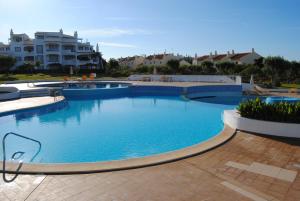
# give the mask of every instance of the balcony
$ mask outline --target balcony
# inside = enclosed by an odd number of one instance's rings
[[[60,62],[60,58],[59,55],[51,54],[53,55],[48,55],[46,59],[47,62],[50,63],[59,63]]]
[[[34,57],[35,56],[25,56],[24,59],[24,63],[27,63],[34,64],[34,60],[35,62]]]
[[[74,59],[72,60],[63,60],[62,64],[65,65],[76,65],[76,60]]]
[[[46,42],[61,42],[62,41],[61,38],[58,37],[58,38],[51,37],[47,37],[43,40]]]
[[[92,60],[82,61],[83,60],[78,60],[78,64],[81,65],[85,65],[93,63]]]
[[[75,37],[74,39],[70,38],[63,38],[62,41],[68,43],[77,43],[77,39]]]
[[[60,49],[58,48],[47,48],[46,51],[49,52],[60,52]]]
[[[92,50],[87,50],[83,49],[83,50],[78,49],[78,54],[83,54],[92,53]]]
[[[76,53],[76,51],[74,50],[67,49],[62,51],[64,55],[75,55]]]

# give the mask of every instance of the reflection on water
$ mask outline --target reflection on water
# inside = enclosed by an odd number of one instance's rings
[[[61,102],[54,105],[29,110],[21,111],[15,113],[1,118],[1,119],[5,118],[9,121],[13,116],[17,124],[21,121],[26,121],[30,122],[33,118],[37,118],[40,123],[48,123],[52,122],[64,125],[70,120],[75,120],[80,125],[82,115],[87,115],[92,112],[101,113],[101,106],[105,101],[111,99],[93,99],[87,100],[73,99],[75,100],[65,101]],[[242,102],[247,100],[256,98],[256,96],[226,96],[222,97],[205,97],[201,98],[193,99],[193,101],[197,101],[205,103],[214,104],[218,107],[218,105],[222,105],[235,106]],[[163,97],[151,97],[153,107],[155,107],[159,101]],[[131,100],[131,107],[143,107],[143,105],[139,105],[135,104],[135,99],[127,97]],[[182,101],[185,112],[188,108],[188,101]],[[50,118],[45,114],[50,114],[55,113],[55,117]]]
[[[0,138],[3,133],[12,132],[19,133],[40,141],[43,145],[42,151],[34,162],[52,163],[79,162],[89,162],[124,159],[127,158],[145,156],[166,152],[183,148],[201,142],[210,138],[216,134],[224,127],[220,116],[225,109],[231,109],[235,106],[224,105],[197,101],[192,101],[173,96],[139,96],[137,97],[127,97],[108,99],[70,100],[62,105],[54,105],[34,110],[19,112],[6,116],[0,117]],[[33,153],[36,149],[28,142],[23,142],[22,140],[10,138],[7,144],[8,150],[12,153],[20,150],[29,153]],[[25,156],[24,161],[30,161],[29,157]]]
[[[214,96],[210,96],[212,97],[195,98],[194,100],[201,102],[211,103],[213,104],[230,105],[234,106],[239,104],[240,103],[248,100],[257,98],[257,96],[220,96],[218,97]],[[265,98],[263,97],[259,97],[263,99]]]
[[[36,116],[39,116],[45,114],[51,113],[62,109],[68,107],[68,103],[67,101],[63,101],[56,104],[52,105],[51,105],[47,107],[41,107],[39,108],[22,111],[15,113],[15,117],[17,121],[20,120],[27,119],[31,120],[30,119]]]

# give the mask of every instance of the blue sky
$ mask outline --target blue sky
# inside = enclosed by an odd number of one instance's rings
[[[87,40],[93,44],[99,43],[105,58],[145,54],[160,53],[164,51],[192,55],[196,53],[200,55],[215,51],[219,53],[234,49],[236,51],[250,51],[252,47],[263,56],[274,55],[280,55],[291,60],[300,60],[300,0],[181,0],[0,0],[0,41],[7,42],[10,28],[13,28],[15,33],[26,32],[32,37],[35,31],[57,31],[62,27],[65,33],[73,34],[76,29],[80,37]]]

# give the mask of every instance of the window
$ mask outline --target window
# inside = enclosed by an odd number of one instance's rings
[[[21,42],[22,41],[22,37],[14,37],[13,40],[15,42]]]
[[[22,57],[16,57],[16,61],[18,62],[22,61]]]
[[[37,57],[36,55],[36,60],[40,62],[40,63],[44,63],[44,59],[43,55],[38,55]]]
[[[43,45],[37,45],[36,48],[37,53],[43,53]]]
[[[44,39],[44,35],[36,35],[36,39]]]
[[[89,47],[85,47],[85,50],[89,50]]]
[[[15,47],[15,52],[21,52],[21,47]]]
[[[6,51],[10,51],[10,47],[6,47]]]
[[[2,47],[1,46],[0,51],[4,51],[4,48]]]
[[[80,46],[79,45],[78,50],[83,50],[83,48],[84,47]]]

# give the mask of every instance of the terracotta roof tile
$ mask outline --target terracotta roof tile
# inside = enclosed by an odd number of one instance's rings
[[[236,61],[247,55],[252,54],[249,52],[245,53],[241,53],[235,54],[229,58],[232,60],[235,60]]]
[[[199,61],[203,61],[209,58],[211,56],[207,55],[203,55],[205,56],[198,57],[197,60]]]
[[[225,54],[220,54],[222,55],[218,55],[213,58],[214,61],[219,61],[223,59],[228,55]]]

